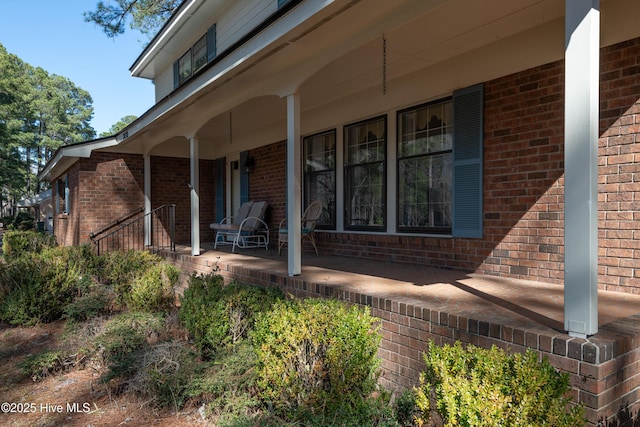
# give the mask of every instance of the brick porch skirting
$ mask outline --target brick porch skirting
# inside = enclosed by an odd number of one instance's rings
[[[226,262],[223,257],[200,256],[196,257],[179,253],[163,253],[166,259],[182,269],[185,280],[192,273],[210,273],[216,269],[226,282],[236,281],[257,286],[276,287],[299,298],[314,297],[335,298],[370,308],[372,315],[381,319],[383,339],[379,351],[382,369],[380,384],[391,392],[418,385],[420,371],[424,370],[423,353],[431,339],[437,344],[453,343],[457,340],[483,347],[497,346],[511,352],[524,352],[528,347],[536,351],[558,369],[569,373],[573,401],[583,403],[589,426],[625,426],[632,419],[637,419],[640,406],[640,347],[639,342],[640,314],[614,320],[601,327],[598,334],[588,339],[575,338],[543,325],[515,326],[507,321],[491,320],[491,313],[461,314],[441,305],[435,305],[392,292],[387,296],[368,289],[360,289],[347,283],[329,283],[325,280],[310,280],[304,275],[289,278],[285,271],[267,271],[260,263],[249,258],[244,262]]]

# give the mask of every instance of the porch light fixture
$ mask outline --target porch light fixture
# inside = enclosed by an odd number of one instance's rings
[[[247,158],[243,165],[242,166],[245,173],[248,174],[252,173],[254,169],[255,165],[255,159],[252,157],[247,157]]]

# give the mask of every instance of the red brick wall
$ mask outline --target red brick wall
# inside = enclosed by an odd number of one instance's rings
[[[482,239],[466,239],[374,234],[316,232],[323,253],[431,265],[489,274],[559,283],[563,281],[564,233],[564,62],[558,61],[485,83],[484,198],[484,235]],[[601,58],[601,96],[599,200],[600,235],[599,239],[599,281],[601,289],[640,293],[640,38],[602,49]],[[275,144],[250,152],[256,159],[256,172],[251,178],[251,196],[275,201],[271,219],[283,218],[285,202],[284,144]]]
[[[599,157],[599,284],[606,289],[640,294],[640,38],[601,50],[601,77],[600,92],[601,96]]]
[[[89,159],[80,159],[66,172],[69,176],[70,210],[68,214],[54,214],[54,231],[60,245],[78,245],[90,242],[89,235],[114,220],[121,217],[134,210],[143,206],[144,202],[143,189],[143,177],[144,169],[142,156],[129,154],[98,153],[94,152]]]
[[[77,162],[65,172],[69,180],[69,200],[70,212],[64,212],[66,204],[65,200],[64,175],[58,178],[57,183],[57,187],[54,183],[54,231],[58,244],[66,246],[80,244],[79,227],[79,211],[76,205],[79,198],[79,166]]]
[[[485,83],[484,235],[488,256],[474,269],[480,272],[555,282],[561,281],[563,276],[564,195],[562,178],[564,165],[564,67],[562,62],[557,62]]]
[[[142,155],[103,153],[96,152],[88,159],[81,159],[67,171],[70,181],[70,214],[54,215],[54,229],[59,243],[63,245],[75,245],[88,243],[90,234],[110,223],[144,206],[144,164]],[[176,239],[178,244],[190,244],[190,192],[188,185],[190,178],[189,159],[181,159],[158,157],[152,157],[151,162],[152,194],[152,209],[167,204],[176,204]],[[213,241],[213,234],[208,224],[215,221],[214,208],[214,178],[213,161],[200,160],[200,206],[201,240],[206,241]],[[64,202],[60,201],[61,209],[64,209]]]
[[[563,273],[563,196],[562,181],[564,153],[563,144],[563,63],[557,62],[485,83],[484,134],[484,235],[482,239],[470,239],[346,233],[342,234],[318,233],[322,252],[400,262],[409,262],[490,274],[555,282],[561,281]]]
[[[190,159],[174,158],[151,156],[151,196],[153,209],[166,204],[176,204],[176,243],[189,245],[191,240],[191,214],[190,191],[188,185],[190,181]],[[215,200],[214,161],[206,160],[200,160],[199,166],[200,178],[200,237],[202,242],[213,241],[214,237],[213,231],[208,224],[215,222]]]
[[[255,166],[253,171],[249,176],[249,191],[251,200],[263,200],[269,202],[269,208],[267,212],[266,221],[270,229],[277,229],[280,221],[286,217],[286,146],[285,142],[280,142],[261,147],[250,151],[249,155],[255,159]]]

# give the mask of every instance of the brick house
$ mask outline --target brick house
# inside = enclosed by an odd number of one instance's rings
[[[325,206],[316,237],[322,253],[450,268],[490,275],[563,284],[565,289],[565,330],[573,336],[588,337],[597,333],[597,289],[640,294],[640,25],[640,2],[632,0],[536,0],[479,2],[471,0],[334,0],[254,0],[222,1],[186,0],[131,66],[132,76],[154,80],[157,104],[117,136],[61,148],[40,175],[54,185],[55,233],[66,244],[86,243],[91,232],[142,205],[146,212],[165,204],[176,204],[176,240],[191,246],[192,256],[199,256],[201,243],[214,240],[208,224],[234,212],[242,200],[264,200],[269,203],[268,222],[273,229],[286,216],[295,235],[303,207],[320,198]],[[291,277],[301,272],[300,239],[291,239],[287,259]]]
[[[576,262],[579,280],[593,287],[640,294],[638,203],[640,197],[637,164],[640,31],[630,18],[638,5],[629,1],[588,2],[584,10],[555,1],[494,2],[489,6],[468,2],[292,1],[258,0],[207,3],[186,0],[130,68],[133,76],[155,80],[157,104],[129,127],[111,138],[61,148],[40,176],[55,183],[56,233],[64,243],[85,243],[91,231],[137,207],[151,208],[175,202],[178,242],[190,244],[197,257],[201,242],[213,239],[208,224],[235,211],[241,199],[263,199],[270,203],[269,223],[275,227],[284,216],[296,216],[313,198],[325,202],[318,237],[323,253],[434,265],[488,274],[560,283],[567,282],[565,262]],[[576,203],[565,204],[565,170],[576,183]],[[568,154],[566,136],[588,131],[571,150],[587,154],[586,160]],[[292,276],[299,271],[300,261],[295,238],[288,256]],[[590,334],[589,319],[579,319],[576,334]],[[571,88],[575,76],[564,78],[570,72],[590,78]],[[567,225],[564,220],[567,210],[576,211]],[[579,123],[574,130],[564,124],[570,119]],[[68,212],[67,199],[79,212]],[[588,87],[586,102],[578,99]],[[565,232],[579,236],[565,241]],[[564,37],[574,41],[563,48]]]
[[[37,194],[31,197],[20,200],[16,205],[17,208],[29,210],[33,217],[38,229],[41,229],[46,232],[53,232],[52,190],[48,189]]]

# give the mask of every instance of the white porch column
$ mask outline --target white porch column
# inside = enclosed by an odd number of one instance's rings
[[[288,258],[288,272],[289,276],[299,275],[301,272],[301,254],[302,250],[301,235],[301,161],[300,134],[300,100],[298,92],[287,96],[287,213],[288,235],[288,246],[287,250]]]
[[[190,183],[191,219],[191,253],[194,257],[200,255],[200,226],[199,213],[200,209],[199,198],[199,143],[196,137],[189,137],[190,151]]]
[[[565,206],[564,304],[565,328],[571,336],[584,337],[597,333],[598,329],[598,214],[597,210],[599,90],[599,38],[600,34],[599,11],[599,0],[565,0],[566,17],[565,38]]]
[[[145,246],[151,246],[151,218],[150,214],[151,210],[151,168],[150,155],[145,153],[144,158],[144,211],[145,215],[144,228],[144,238]]]

